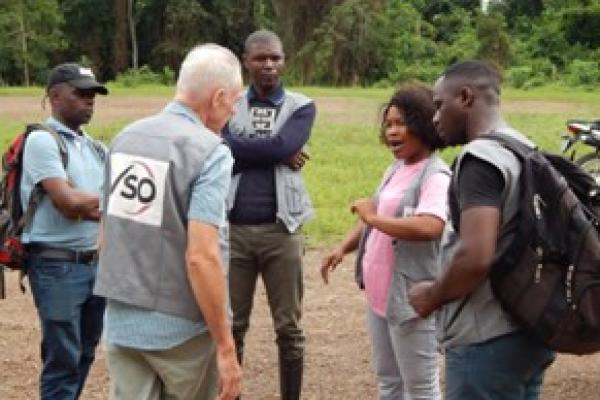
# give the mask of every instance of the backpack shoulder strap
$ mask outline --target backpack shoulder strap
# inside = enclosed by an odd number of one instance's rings
[[[107,157],[107,153],[108,151],[106,147],[101,141],[93,139],[92,141],[92,145],[98,156],[102,162],[105,162]]]
[[[28,124],[26,128],[26,135],[34,131],[44,131],[50,134],[56,141],[63,166],[66,169],[68,165],[68,154],[66,144],[64,139],[62,135],[54,129],[49,126],[45,124],[38,123]]]
[[[527,154],[533,151],[537,150],[537,146],[533,148],[530,147],[526,144],[508,135],[495,133],[485,135],[478,138],[477,140],[490,140],[495,141],[499,143],[506,148],[515,154],[521,161],[525,158]]]
[[[26,128],[26,133],[27,135],[32,132],[38,130],[48,132],[55,140],[57,144],[61,160],[65,171],[68,165],[68,154],[65,141],[61,134],[46,124],[35,123],[33,124],[28,124]],[[29,227],[33,219],[35,212],[41,201],[45,193],[45,192],[41,184],[34,185],[34,187],[30,196],[27,208],[18,224],[20,229],[25,229]]]

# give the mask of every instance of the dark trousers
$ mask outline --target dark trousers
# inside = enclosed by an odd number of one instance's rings
[[[244,337],[248,329],[257,279],[261,274],[266,290],[268,302],[272,316],[281,358],[285,360],[295,360],[303,358],[304,348],[304,336],[300,323],[303,292],[302,260],[303,246],[301,232],[290,234],[281,223],[274,224],[248,225],[238,225],[232,224],[230,234],[231,254],[229,276],[229,288],[233,313],[233,332],[239,358],[243,352]]]
[[[73,400],[79,397],[95,355],[95,349],[101,337],[105,299],[92,294],[97,268],[97,263],[85,264],[51,261],[33,256],[28,261],[28,271],[31,288],[40,320],[42,334],[41,353],[43,365],[40,380],[40,396],[42,400]]]

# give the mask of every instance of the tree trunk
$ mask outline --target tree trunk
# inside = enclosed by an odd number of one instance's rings
[[[278,26],[280,29],[281,37],[284,47],[284,51],[289,54],[293,54],[295,47],[294,33],[296,20],[294,17],[297,16],[298,2],[291,2],[283,0],[272,0],[273,9],[278,21],[279,21]]]
[[[19,17],[19,21],[21,42],[21,55],[23,64],[24,84],[26,87],[30,86],[30,81],[28,61],[29,56],[28,51],[27,34],[25,21],[24,17],[25,11],[25,3],[21,2]]]
[[[114,0],[113,4],[114,26],[113,38],[112,43],[113,47],[112,51],[113,59],[112,65],[109,67],[114,75],[127,69],[129,65],[129,47],[128,10],[128,6],[129,0]]]
[[[299,1],[277,0],[271,0],[284,48],[285,53],[290,55],[296,53],[307,41],[315,28],[320,24],[322,20],[329,12],[334,4],[341,3],[341,0],[311,0]]]
[[[132,63],[132,67],[137,70],[138,67],[138,48],[136,30],[136,22],[134,16],[135,0],[128,0],[128,18],[130,37],[131,41]]]

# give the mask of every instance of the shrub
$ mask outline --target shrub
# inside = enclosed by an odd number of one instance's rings
[[[175,83],[175,73],[171,67],[169,66],[165,66],[162,71],[161,76],[161,83],[164,85],[171,85]]]
[[[440,76],[444,69],[442,66],[430,65],[408,65],[400,64],[396,66],[397,70],[390,74],[388,80],[391,82],[402,82],[412,80],[416,80],[431,84]]]
[[[523,84],[522,88],[526,90],[529,89],[542,86],[546,84],[547,82],[547,78],[543,75],[539,74],[535,74]]]
[[[593,86],[600,83],[600,67],[597,61],[589,61],[579,60],[575,59],[567,67],[568,76],[567,74],[567,82],[572,85],[586,85]]]
[[[162,75],[151,70],[149,66],[145,65],[137,69],[133,68],[117,75],[115,82],[118,85],[126,87],[134,87],[146,84],[165,84],[164,80],[165,70],[169,69],[174,77],[174,73],[166,66]]]
[[[555,79],[557,72],[557,67],[547,58],[537,58],[532,60],[531,60],[530,64],[532,69],[532,72],[535,77],[540,77],[546,80],[546,81]]]
[[[372,84],[372,87],[377,88],[389,88],[395,86],[387,79],[380,79]]]
[[[508,78],[508,81],[510,85],[516,88],[522,88],[528,80],[532,77],[533,73],[532,67],[528,66],[520,66],[514,67],[509,69],[507,74]]]

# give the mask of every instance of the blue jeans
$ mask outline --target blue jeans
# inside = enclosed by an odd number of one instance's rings
[[[41,353],[43,365],[40,380],[40,399],[45,400],[73,400],[79,397],[95,355],[95,348],[101,337],[105,299],[92,294],[98,264],[79,264],[67,262],[53,261],[31,256],[27,263],[30,284],[40,321],[42,334]]]
[[[451,348],[446,351],[446,400],[538,400],[540,395],[544,371],[554,360],[555,356],[554,352],[546,349],[519,331],[511,334],[501,336],[482,343]]]

